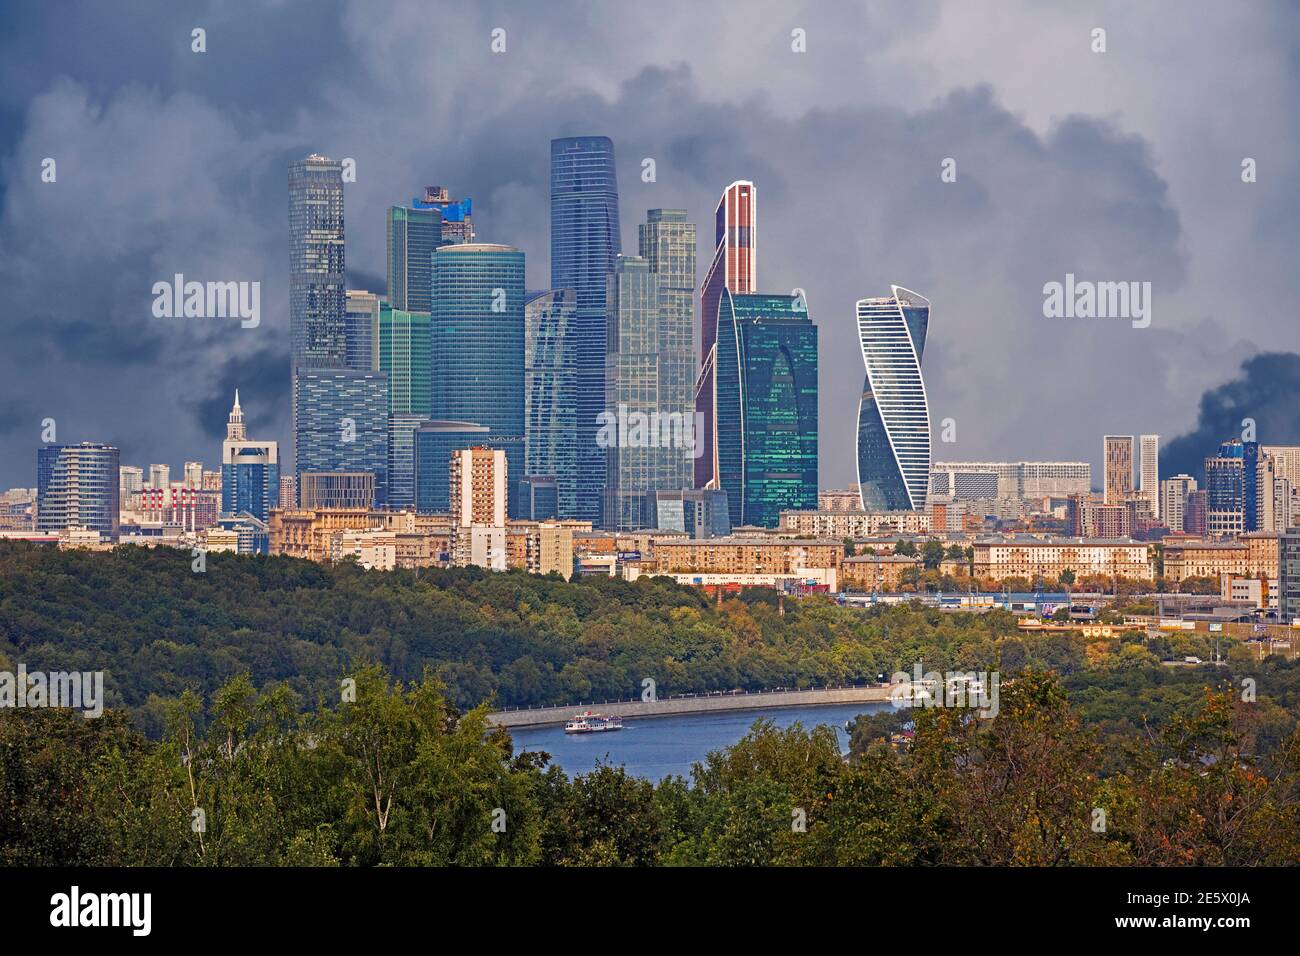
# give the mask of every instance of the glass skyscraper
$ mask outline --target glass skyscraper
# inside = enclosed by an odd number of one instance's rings
[[[524,476],[524,389],[525,355],[524,287],[525,259],[523,252],[505,244],[465,243],[441,246],[433,256],[432,419],[475,423],[489,428],[491,436],[506,448],[510,476]]]
[[[415,478],[415,432],[428,421],[424,415],[402,414],[391,414],[388,419],[388,505],[393,509],[414,508],[416,501]]]
[[[314,154],[303,160],[291,162],[289,167],[290,299],[291,359],[293,367],[343,367],[346,359],[345,311],[344,204],[341,163]]]
[[[387,284],[389,305],[393,308],[406,311],[429,312],[431,308],[430,287],[433,250],[442,244],[442,216],[439,209],[428,206],[414,208],[390,206],[387,218]]]
[[[314,153],[303,160],[290,162],[288,176],[290,252],[290,308],[291,378],[301,369],[348,367],[344,237],[344,209],[342,164]],[[293,430],[296,440],[299,416],[312,414],[299,408],[299,388],[291,385]],[[294,442],[295,472],[304,470],[297,460],[299,450]]]
[[[37,531],[54,533],[71,528],[83,527],[98,532],[106,539],[115,540],[119,532],[120,510],[120,453],[116,447],[99,443],[85,442],[75,445],[47,445],[37,450]]]
[[[752,293],[756,287],[756,188],[751,181],[735,181],[725,189],[715,210],[715,252],[701,290],[701,335],[700,372],[695,388],[696,407],[702,418],[704,452],[695,462],[695,483],[697,487],[718,487],[718,453],[716,441],[716,400],[715,348],[720,302],[723,290],[739,293]]]
[[[300,369],[294,379],[296,469],[300,488],[302,472],[369,472],[375,475],[375,503],[380,506],[386,502],[388,461],[388,382],[385,373],[342,369]]]
[[[606,407],[604,425],[597,435],[607,454],[607,481],[604,493],[604,526],[618,531],[649,527],[654,517],[647,511],[648,492],[691,487],[696,441],[691,383],[692,289],[687,284],[684,304],[681,297],[684,266],[695,262],[685,249],[680,230],[675,237],[660,232],[653,241],[643,226],[642,246],[655,246],[656,262],[666,269],[663,277],[652,270],[648,258],[621,256],[608,278]],[[662,285],[665,280],[678,283],[665,292]]]
[[[781,509],[808,510],[817,508],[818,476],[818,361],[817,330],[810,320],[805,299],[799,295],[735,294],[724,288],[719,301],[716,349],[716,414],[720,488],[726,492],[731,525],[777,526]]]
[[[525,354],[526,469],[527,476],[548,477],[555,481],[556,511],[560,517],[575,517],[577,468],[576,461],[576,358],[570,338],[576,314],[576,296],[572,289],[528,293],[525,304],[526,345]]]
[[[432,344],[431,315],[426,312],[414,312],[391,308],[386,302],[379,305],[379,370],[388,376],[390,414],[418,415],[427,418],[432,408]]]
[[[923,510],[926,506],[931,466],[930,421],[921,365],[928,326],[930,302],[920,295],[895,285],[890,297],[860,299],[856,304],[857,327],[867,375],[859,408],[857,460],[860,495],[864,510]]]
[[[364,290],[346,290],[345,367],[364,371],[378,370],[379,296]]]
[[[572,338],[576,364],[577,455],[576,460],[576,517],[599,522],[606,471],[604,450],[596,444],[597,418],[605,404],[606,278],[621,250],[616,169],[613,142],[605,136],[559,138],[551,141],[550,200],[551,222],[551,288],[576,291],[576,316]]]

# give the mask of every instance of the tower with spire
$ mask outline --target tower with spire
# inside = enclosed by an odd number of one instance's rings
[[[227,432],[226,437],[227,441],[246,441],[246,435],[241,406],[240,406],[238,389],[236,389],[233,407],[228,417]]]
[[[267,521],[270,508],[278,506],[279,486],[278,442],[272,441],[248,440],[238,390],[236,390],[233,407],[228,417],[226,438],[222,446],[222,512],[224,516],[236,516],[244,513],[251,514],[260,521]]]

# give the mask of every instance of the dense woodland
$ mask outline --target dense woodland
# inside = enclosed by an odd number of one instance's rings
[[[1182,635],[1148,642],[1141,633],[1087,643],[1077,634],[1021,635],[1010,614],[951,614],[911,605],[863,611],[816,599],[778,603],[770,592],[747,593],[718,605],[668,581],[563,580],[469,570],[386,573],[286,559],[209,555],[206,572],[194,573],[186,552],[121,548],[107,554],[0,545],[0,670],[105,670],[110,710],[99,720],[60,710],[0,710],[0,864],[312,865],[541,864],[1256,864],[1300,861],[1300,664],[1252,656],[1229,641],[1227,667],[1171,668],[1159,659],[1212,652],[1201,637]],[[697,765],[690,780],[641,781],[612,766],[571,778],[537,754],[513,755],[508,735],[485,723],[490,707],[629,697],[647,675],[666,693],[863,681],[920,663],[928,670],[1000,670],[1000,713],[989,720],[955,708],[875,714],[858,718],[846,761],[831,731],[756,725],[747,739]],[[355,700],[342,700],[342,679],[355,679]]]

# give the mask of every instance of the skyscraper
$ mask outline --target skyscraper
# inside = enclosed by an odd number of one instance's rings
[[[345,333],[345,367],[363,371],[373,371],[379,369],[378,358],[379,315],[380,296],[363,290],[346,290]]]
[[[389,208],[387,216],[387,288],[389,305],[394,309],[419,312],[429,312],[431,308],[430,287],[433,250],[442,244],[442,215],[437,208],[426,206],[411,208],[396,205]]]
[[[1148,434],[1139,436],[1139,490],[1151,503],[1153,516],[1157,519],[1161,517],[1161,501],[1159,475],[1159,435]]]
[[[613,143],[607,136],[558,138],[551,141],[550,207],[551,211],[551,288],[575,290],[576,310],[572,339],[575,362],[577,438],[576,517],[600,521],[606,467],[604,451],[596,444],[597,419],[605,403],[606,278],[621,251],[617,183]]]
[[[346,359],[345,306],[344,208],[342,165],[324,156],[314,154],[303,160],[291,162],[289,167],[290,293],[291,360],[293,367],[343,367]]]
[[[228,417],[227,434],[222,446],[221,513],[227,515],[250,514],[262,521],[267,521],[269,509],[279,506],[280,474],[277,441],[248,441],[237,389],[232,409]]]
[[[1258,444],[1235,439],[1221,444],[1217,455],[1205,459],[1206,531],[1210,535],[1227,535],[1258,530]]]
[[[416,507],[416,461],[415,434],[426,422],[425,415],[398,413],[388,416],[388,491],[387,504],[394,509],[407,509]]]
[[[46,445],[37,450],[37,531],[54,533],[67,529],[83,527],[98,532],[106,539],[115,540],[119,532],[120,508],[120,453],[116,447],[95,442],[84,442],[77,445]]]
[[[735,181],[725,189],[715,211],[715,253],[700,293],[700,373],[695,386],[695,403],[703,424],[703,453],[695,462],[695,482],[698,487],[718,487],[718,458],[716,409],[715,352],[721,295],[724,289],[736,293],[752,293],[756,287],[756,188],[751,181]]]
[[[650,272],[657,278],[659,304],[658,403],[661,411],[683,413],[691,422],[692,454],[703,451],[703,436],[695,426],[694,389],[697,364],[695,356],[693,328],[696,266],[696,225],[686,220],[686,211],[682,209],[652,209],[647,211],[647,221],[639,227],[639,253],[648,263]],[[685,489],[694,486],[694,463],[689,454],[665,462],[666,472],[655,478],[662,488]]]
[[[291,377],[300,369],[346,367],[348,357],[345,277],[343,180],[341,164],[318,154],[289,164],[290,305]],[[300,409],[298,405],[299,389],[291,386],[293,430],[296,439]],[[294,444],[295,472],[304,470],[297,460],[298,450]]]
[[[388,408],[390,414],[428,417],[433,403],[431,315],[427,312],[408,311],[390,307],[386,302],[379,305],[379,327],[378,360],[379,370],[387,375],[389,393]]]
[[[510,246],[480,243],[444,245],[434,254],[433,283],[433,419],[468,422],[488,427],[493,440],[506,450],[511,474],[524,474],[524,253]]]
[[[528,293],[525,304],[526,345],[525,350],[526,476],[549,477],[555,481],[557,515],[570,519],[576,512],[577,469],[576,458],[576,359],[571,340],[576,312],[576,296],[572,289]]]
[[[805,299],[799,295],[734,294],[723,289],[719,310],[716,356],[717,434],[720,487],[727,492],[731,525],[777,526],[781,509],[808,510],[817,508],[818,472],[818,367],[817,330],[810,320]]]
[[[867,375],[858,411],[858,479],[864,510],[922,510],[926,507],[931,459],[928,401],[921,369],[930,311],[928,299],[894,284],[891,297],[859,299],[856,305],[857,327]]]
[[[1104,457],[1104,503],[1109,504],[1121,503],[1133,492],[1134,468],[1134,436],[1107,435],[1103,439]]]
[[[375,503],[381,505],[386,501],[388,460],[388,378],[383,372],[365,372],[349,369],[322,369],[300,368],[294,378],[294,399],[298,414],[295,421],[296,473],[300,495],[305,487],[302,475],[308,472],[368,472],[374,475]]]

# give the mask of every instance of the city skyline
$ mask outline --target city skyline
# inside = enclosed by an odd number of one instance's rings
[[[441,27],[456,40],[448,82],[435,83],[431,65],[392,76],[374,36],[341,17],[309,16],[293,2],[263,19],[213,25],[206,59],[190,52],[183,14],[162,10],[143,39],[132,35],[139,65],[68,55],[77,37],[123,38],[125,25],[89,5],[56,32],[38,10],[15,13],[28,42],[3,41],[15,81],[0,127],[2,275],[36,330],[1,361],[15,395],[0,425],[0,472],[6,485],[30,484],[30,451],[44,417],[58,421],[61,441],[111,441],[127,459],[181,461],[219,443],[234,386],[248,405],[287,410],[289,287],[284,265],[283,165],[315,151],[356,160],[356,179],[347,183],[350,288],[384,289],[384,208],[407,201],[432,179],[474,197],[478,232],[526,251],[529,288],[548,288],[548,140],[568,134],[607,134],[616,145],[624,248],[631,248],[644,209],[679,207],[704,228],[724,185],[745,176],[763,191],[764,288],[806,287],[823,327],[823,484],[845,485],[853,476],[853,423],[831,416],[861,393],[848,311],[856,299],[900,276],[945,306],[952,321],[926,361],[933,416],[957,418],[957,440],[941,454],[964,459],[1098,457],[1100,450],[1074,407],[1083,395],[1099,430],[1168,435],[1169,475],[1199,467],[1175,440],[1198,426],[1200,398],[1230,380],[1240,384],[1206,412],[1217,432],[1251,414],[1274,442],[1296,441],[1289,361],[1240,369],[1243,360],[1296,349],[1281,303],[1294,297],[1295,279],[1287,257],[1297,122],[1274,106],[1276,91],[1294,87],[1295,67],[1274,38],[1294,35],[1296,11],[1278,6],[1244,20],[1202,4],[1199,17],[1171,16],[1169,4],[1151,4],[1112,27],[1111,51],[1091,53],[1085,14],[1022,8],[1042,29],[1032,82],[993,56],[968,56],[1001,43],[997,26],[948,3],[892,27],[871,59],[843,39],[882,27],[872,11],[802,12],[809,52],[789,51],[789,26],[776,11],[728,30],[720,13],[667,3],[653,19],[633,10],[609,17],[572,62],[572,37],[542,16],[517,14],[505,55],[489,52],[489,23],[472,11],[449,11]],[[1042,285],[1066,275],[1152,280],[1157,304],[1152,328],[1042,317]],[[263,282],[262,326],[151,317],[148,288],[178,272],[206,281],[227,278]],[[381,20],[403,49],[416,45],[420,8],[397,4]],[[267,40],[308,18],[331,61]],[[450,139],[416,118],[457,103],[462,134]],[[1204,137],[1203,115],[1220,111],[1230,89],[1236,130]],[[1134,80],[1142,54],[1168,50],[1156,89]],[[1009,405],[989,382],[1017,379],[1036,400]],[[262,434],[289,449],[288,411],[277,411]],[[135,404],[141,381],[171,401]],[[1108,99],[1117,82],[1144,91],[1117,104]],[[57,261],[84,281],[60,284],[48,269]],[[40,182],[42,158],[59,161],[57,183]],[[764,56],[708,56],[722,35],[732,53],[761,51]],[[1244,157],[1259,161],[1258,182],[1240,181]],[[115,214],[87,222],[83,210],[108,203]],[[823,116],[810,109],[808,91],[825,90]],[[955,183],[939,179],[946,157],[957,161]],[[156,79],[148,92],[132,85],[142,69]],[[644,159],[656,160],[654,182],[642,180]]]

